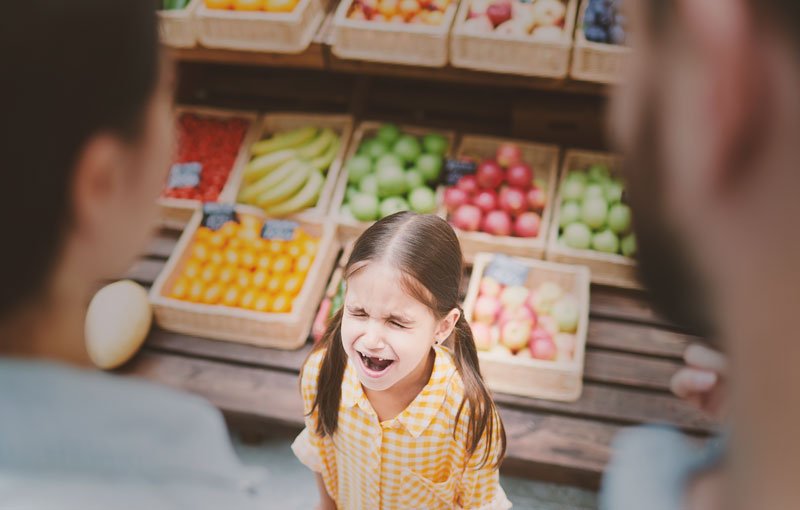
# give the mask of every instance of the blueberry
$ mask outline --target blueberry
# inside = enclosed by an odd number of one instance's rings
[[[611,43],[621,45],[625,44],[626,34],[624,29],[620,26],[615,26],[610,29],[609,34],[609,38]]]
[[[606,43],[608,39],[608,35],[605,29],[601,27],[597,26],[593,26],[589,27],[585,27],[584,33],[587,40],[594,42],[602,43]]]
[[[593,26],[596,24],[597,16],[595,11],[591,9],[587,9],[584,16],[584,24],[587,26]]]
[[[627,22],[626,17],[625,15],[621,13],[617,13],[614,18],[614,21],[616,25],[623,27],[627,26]]]
[[[596,19],[598,25],[606,28],[610,27],[613,23],[613,18],[614,20],[613,14],[609,11],[604,11],[599,13]]]

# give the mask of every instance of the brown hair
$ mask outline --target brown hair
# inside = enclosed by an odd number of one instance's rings
[[[463,272],[463,260],[460,245],[454,231],[446,221],[434,215],[420,215],[409,212],[400,212],[387,217],[375,223],[358,238],[345,268],[345,279],[369,262],[383,260],[390,262],[404,274],[403,286],[414,298],[427,305],[438,320],[456,307],[461,313],[453,332],[452,339],[455,365],[464,385],[464,395],[455,418],[454,431],[467,403],[467,452],[470,457],[477,451],[481,438],[486,437],[486,445],[479,466],[485,466],[490,458],[495,439],[499,437],[501,445],[494,466],[498,466],[505,454],[506,446],[505,432],[494,403],[480,373],[477,351],[471,329],[458,305],[460,283]],[[337,429],[342,380],[347,361],[340,334],[343,311],[339,310],[331,321],[321,341],[314,350],[325,350],[317,382],[317,390],[311,411],[320,410],[316,433],[321,436],[333,436]]]

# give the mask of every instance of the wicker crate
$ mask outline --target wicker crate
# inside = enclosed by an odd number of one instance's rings
[[[619,45],[595,43],[587,40],[584,35],[583,28],[583,18],[588,2],[584,1],[579,12],[579,20],[575,34],[575,40],[570,77],[580,80],[612,84],[619,83],[622,78],[624,66],[630,57],[631,51],[629,47]]]
[[[464,30],[464,23],[467,19],[471,2],[466,0],[461,3],[451,36],[450,49],[452,66],[491,72],[557,78],[565,78],[569,72],[570,53],[578,0],[568,0],[562,39],[558,41],[535,41],[530,36],[522,37],[491,33],[483,34],[474,34]]]
[[[353,118],[348,115],[326,114],[317,114],[281,112],[266,114],[261,121],[253,140],[256,141],[276,132],[284,131],[311,125],[321,128],[332,128],[340,138],[340,145],[339,150],[334,160],[329,167],[326,174],[325,183],[321,192],[316,206],[299,213],[300,218],[323,218],[328,215],[332,198],[338,182],[338,178],[353,131]],[[237,191],[242,187],[243,171],[237,175],[235,187]]]
[[[448,34],[456,12],[456,5],[452,4],[448,7],[441,24],[437,26],[351,20],[346,17],[354,0],[343,0],[337,8],[333,23],[333,54],[340,58],[429,67],[444,67],[448,61]]]
[[[325,290],[325,276],[329,275],[339,249],[335,239],[335,226],[329,222],[318,222],[299,220],[300,226],[313,235],[320,236],[319,249],[298,296],[290,313],[267,313],[224,306],[192,303],[167,297],[167,293],[181,273],[183,266],[190,257],[189,249],[202,220],[202,211],[198,210],[181,236],[174,252],[151,288],[150,297],[157,323],[163,328],[186,334],[279,349],[296,349],[304,345],[308,338],[315,310]],[[250,214],[264,218],[256,208],[237,208],[238,214]]]
[[[499,252],[514,256],[537,258],[544,258],[554,200],[559,157],[559,150],[557,146],[534,143],[520,140],[512,140],[474,135],[465,135],[461,138],[456,154],[457,159],[470,154],[485,158],[493,158],[499,145],[508,142],[514,143],[520,147],[524,161],[534,168],[536,175],[544,178],[547,203],[543,212],[539,235],[535,238],[522,238],[510,236],[497,236],[482,232],[467,232],[456,229],[466,261],[471,263],[478,252]],[[440,214],[446,217],[446,210],[443,205]]]
[[[360,123],[356,129],[347,152],[345,163],[341,169],[338,182],[332,198],[330,215],[337,222],[340,240],[344,242],[357,237],[367,229],[372,223],[355,221],[340,214],[340,209],[344,202],[348,182],[346,164],[355,154],[364,138],[375,134],[382,123],[374,121],[365,121]],[[448,150],[445,157],[451,157],[455,146],[455,133],[451,131],[443,131],[424,127],[399,125],[401,132],[417,136],[423,136],[430,133],[437,133],[445,137],[448,141]],[[437,189],[437,204],[442,202],[442,188]]]
[[[607,165],[616,176],[620,173],[620,157],[605,153],[576,150],[568,150],[565,155],[558,185],[554,212],[551,220],[550,235],[546,251],[546,259],[569,264],[578,264],[587,266],[591,269],[593,282],[598,284],[639,290],[642,286],[637,275],[637,265],[634,259],[617,254],[602,253],[594,250],[578,250],[565,246],[558,242],[562,185],[569,171],[576,168],[585,168],[593,164],[598,163]]]
[[[209,9],[201,4],[195,16],[199,41],[204,47],[236,50],[286,53],[300,53],[307,49],[325,16],[325,10],[322,0],[300,0],[294,10],[288,13],[250,12]]]
[[[258,115],[254,112],[240,111],[200,107],[186,107],[178,106],[176,110],[176,119],[185,114],[194,114],[199,116],[225,119],[230,118],[239,118],[248,121],[250,125],[244,137],[226,184],[221,191],[217,202],[234,202],[244,165],[248,162],[249,147],[257,133]],[[202,203],[198,200],[168,198],[162,197],[157,200],[160,208],[160,218],[162,226],[180,230],[188,223],[195,211]]]
[[[515,260],[522,262],[531,269],[526,284],[527,288],[534,288],[544,282],[549,281],[559,284],[567,293],[575,297],[581,309],[574,353],[572,360],[552,361],[514,357],[479,351],[481,371],[488,385],[493,391],[522,396],[563,401],[574,401],[581,397],[585,349],[588,327],[590,274],[587,268],[520,258]],[[471,321],[474,308],[479,292],[480,281],[487,266],[495,255],[487,253],[481,253],[476,256],[463,309],[467,320]]]
[[[185,9],[177,10],[162,10],[158,11],[160,38],[161,42],[165,45],[177,48],[190,48],[196,46],[197,40],[196,29],[194,21],[194,13],[203,0],[191,0]]]

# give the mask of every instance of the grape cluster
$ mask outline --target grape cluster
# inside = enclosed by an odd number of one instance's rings
[[[626,41],[626,32],[625,28],[626,24],[625,16],[622,12],[622,0],[589,0],[584,16],[583,28],[586,39],[593,42],[616,44],[623,45]]]

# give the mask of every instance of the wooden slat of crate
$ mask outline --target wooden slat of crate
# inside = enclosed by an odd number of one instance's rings
[[[191,0],[184,9],[170,10],[159,10],[157,14],[159,22],[160,39],[163,44],[175,48],[191,48],[195,46],[197,42],[196,28],[193,17],[197,8],[203,0]]]
[[[583,19],[588,1],[584,0],[578,12],[578,23],[575,32],[575,38],[570,76],[575,79],[608,84],[619,83],[623,77],[623,71],[626,64],[631,55],[631,49],[625,46],[610,44],[603,44],[591,42],[586,39],[583,30]]]

